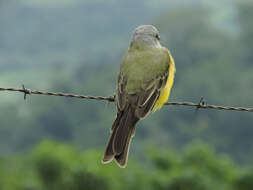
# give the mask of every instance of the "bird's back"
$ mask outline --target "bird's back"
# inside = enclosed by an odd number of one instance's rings
[[[143,85],[148,82],[152,80],[156,77],[166,72],[168,68],[170,63],[170,59],[169,54],[167,49],[163,47],[158,48],[156,47],[151,47],[153,48],[148,48],[140,50],[136,50],[136,48],[134,51],[130,49],[124,57],[120,68],[121,73],[127,78],[127,84],[126,88],[127,92],[132,93],[137,93],[143,89]]]

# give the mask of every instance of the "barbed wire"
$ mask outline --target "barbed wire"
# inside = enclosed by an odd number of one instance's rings
[[[55,96],[59,96],[71,98],[90,99],[101,101],[105,101],[114,102],[115,100],[114,96],[106,97],[100,96],[80,95],[66,93],[58,92],[46,92],[35,90],[27,89],[23,84],[21,89],[13,88],[0,88],[0,91],[12,91],[24,93],[24,98],[25,100],[27,95],[35,94],[40,95]],[[223,110],[240,111],[253,112],[253,108],[237,107],[228,106],[210,105],[206,104],[203,97],[201,97],[199,103],[185,102],[168,102],[164,104],[167,105],[184,106],[195,107],[197,112],[198,109],[210,109]]]

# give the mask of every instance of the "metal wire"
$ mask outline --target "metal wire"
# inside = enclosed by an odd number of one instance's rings
[[[26,95],[33,94],[42,95],[55,96],[59,96],[71,98],[89,99],[105,101],[114,102],[115,99],[114,96],[107,97],[99,96],[81,95],[71,94],[59,92],[44,92],[36,90],[31,90],[24,87],[24,85],[23,84],[21,89],[13,88],[0,88],[0,91],[14,91],[24,93],[24,99],[26,99]],[[201,109],[208,109],[225,110],[238,111],[242,111],[253,112],[253,108],[239,107],[226,106],[212,105],[205,104],[203,96],[202,98],[201,96],[200,101],[198,104],[190,102],[168,102],[164,104],[166,105],[185,106],[196,107],[196,110]]]

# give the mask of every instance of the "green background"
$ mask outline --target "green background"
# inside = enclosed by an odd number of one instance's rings
[[[175,60],[177,71],[170,101],[189,101],[198,102],[202,95],[209,104],[252,107],[253,103],[253,11],[253,3],[249,1],[201,1],[193,0],[185,1],[107,0],[76,0],[70,1],[50,0],[0,0],[0,87],[21,87],[22,83],[28,88],[39,90],[92,95],[111,96],[114,92],[119,65],[123,55],[128,48],[130,37],[134,28],[141,24],[153,24],[159,29],[161,36],[161,43],[169,48]],[[104,166],[100,162],[109,134],[109,130],[116,114],[114,104],[99,101],[32,95],[23,102],[23,95],[9,92],[0,92],[0,189],[8,190],[23,189],[164,189],[174,190],[237,189],[243,190],[253,189],[252,157],[253,153],[253,113],[231,111],[199,110],[197,114],[193,108],[174,106],[166,106],[137,124],[137,130],[131,146],[129,163],[126,169],[119,169],[114,163]]]

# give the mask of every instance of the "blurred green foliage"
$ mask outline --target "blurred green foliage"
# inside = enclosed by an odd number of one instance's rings
[[[175,59],[177,68],[175,83],[170,100],[184,100],[198,102],[200,96],[204,96],[207,103],[238,106],[248,106],[253,105],[253,71],[251,54],[253,37],[251,20],[252,12],[247,10],[252,6],[251,2],[232,3],[233,7],[228,16],[235,19],[229,22],[217,17],[221,12],[203,4],[181,8],[166,8],[159,2],[154,10],[149,3],[145,3],[145,8],[138,4],[127,21],[116,26],[118,11],[114,10],[109,13],[105,14],[110,7],[126,8],[124,14],[128,15],[131,8],[129,5],[134,2],[117,2],[111,1],[106,4],[100,2],[78,1],[72,2],[70,7],[66,3],[59,7],[59,2],[42,4],[24,3],[14,1],[3,1],[0,13],[0,24],[4,26],[0,32],[0,74],[0,85],[4,87],[12,86],[16,87],[23,83],[29,88],[34,89],[69,92],[80,94],[109,96],[114,93],[119,65],[123,53],[127,48],[131,30],[138,24],[144,22],[145,14],[141,16],[136,16],[139,11],[143,9],[152,10],[153,23],[160,31],[162,39],[162,44],[170,49]],[[26,150],[37,144],[45,137],[72,143],[81,148],[104,147],[109,130],[114,118],[114,105],[95,101],[90,101],[38,96],[30,96],[26,102],[21,101],[23,96],[2,92],[0,101],[2,113],[0,117],[0,150],[2,154]],[[200,110],[196,116],[191,108],[173,107],[166,106],[158,112],[138,123],[137,131],[132,148],[138,155],[142,155],[143,147],[148,144],[165,147],[170,146],[180,148],[196,139],[202,140],[212,145],[220,152],[228,153],[241,163],[248,163],[252,161],[253,146],[251,142],[253,130],[252,126],[253,118],[251,113],[231,112],[208,110]],[[227,30],[226,25],[231,25],[238,30],[232,31]],[[92,22],[83,15],[89,15],[97,21]],[[106,25],[102,32],[99,23]],[[21,28],[14,23],[23,23]],[[59,49],[59,47],[67,47],[71,49]],[[104,14],[104,21],[99,13]],[[61,40],[68,44],[63,46]],[[132,16],[137,19],[131,22]],[[26,43],[18,43],[22,39]],[[59,46],[51,45],[58,42]],[[93,13],[90,9],[99,11]],[[222,22],[224,27],[219,27]],[[36,51],[32,53],[29,49]],[[65,28],[64,31],[59,25]],[[88,9],[88,12],[82,11]]]
[[[252,173],[245,169],[239,167],[226,156],[217,154],[210,146],[199,143],[188,146],[181,155],[169,150],[159,150],[154,148],[150,148],[146,155],[148,160],[146,164],[131,159],[126,169],[118,168],[115,163],[104,165],[101,162],[101,150],[87,150],[82,152],[78,151],[72,146],[46,140],[42,142],[31,152],[25,155],[20,155],[14,159],[7,157],[1,160],[1,173],[5,173],[0,182],[2,189],[11,190],[39,190],[50,189],[54,190],[63,189],[79,190],[84,189],[90,190],[95,189],[127,189],[140,190],[144,189],[169,190],[210,190],[214,189],[221,190],[249,190],[253,188],[252,179]],[[7,165],[12,167],[2,167]]]
[[[213,104],[249,107],[253,105],[253,23],[252,2],[243,0],[206,2],[188,1],[183,6],[173,1],[123,1],[93,1],[89,0],[61,1],[31,1],[1,0],[0,5],[0,87],[17,87],[24,83],[27,88],[52,91],[72,92],[79,94],[108,96],[113,95],[120,61],[129,44],[129,39],[132,31],[138,24],[153,23],[160,31],[162,44],[169,48],[175,60],[177,69],[175,82],[170,101],[184,100],[198,102],[201,95],[208,104]],[[113,164],[104,166],[100,161],[115,114],[114,104],[100,102],[31,95],[24,103],[21,94],[1,93],[0,104],[0,189],[6,190],[81,189],[116,189],[207,190],[211,189],[224,190],[253,190],[253,176],[251,168],[245,169],[241,166],[250,166],[253,160],[252,127],[253,120],[252,113],[231,112],[208,110],[200,110],[195,114],[192,108],[167,106],[138,123],[137,131],[131,147],[130,160],[126,170],[122,170]],[[50,138],[54,141],[42,141]]]

